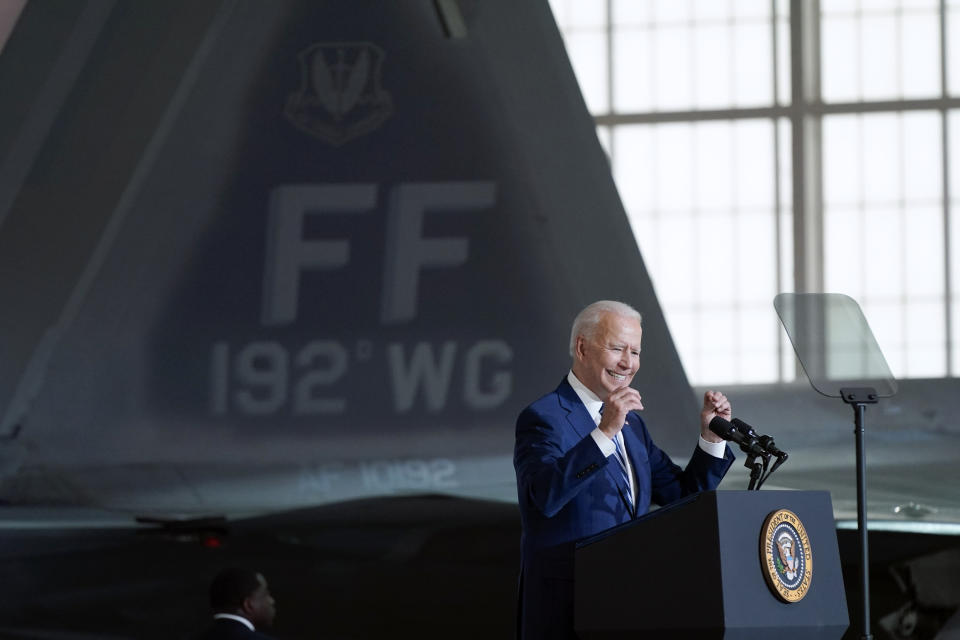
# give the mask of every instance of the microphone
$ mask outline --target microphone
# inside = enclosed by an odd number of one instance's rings
[[[765,435],[758,435],[750,425],[737,418],[733,418],[732,425],[735,429],[757,440],[762,449],[766,452],[778,458],[786,459],[787,454],[777,448],[772,437]]]
[[[768,454],[759,443],[758,439],[740,431],[730,422],[724,419],[719,416],[715,416],[709,424],[709,429],[717,435],[726,440],[734,442],[746,453],[753,456],[762,456]]]

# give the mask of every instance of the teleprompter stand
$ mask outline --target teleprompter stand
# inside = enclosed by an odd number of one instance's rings
[[[841,396],[844,402],[852,406],[854,413],[856,454],[858,533],[860,548],[860,582],[862,598],[861,638],[871,640],[869,588],[869,563],[866,486],[866,460],[864,438],[864,418],[867,404],[876,404],[878,400],[877,391],[871,387],[841,388]]]
[[[839,294],[790,294],[776,295],[774,305],[812,387],[818,392],[829,397],[838,397],[854,409],[856,452],[858,533],[860,545],[860,573],[862,600],[861,639],[872,640],[870,624],[869,565],[866,481],[866,459],[864,441],[866,404],[876,404],[881,397],[889,397],[896,393],[896,383],[860,308],[850,297]]]

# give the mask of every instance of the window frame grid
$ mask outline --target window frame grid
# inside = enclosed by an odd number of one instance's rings
[[[819,0],[769,0],[770,43],[773,62],[771,66],[771,104],[762,106],[672,110],[622,113],[616,110],[614,0],[604,0],[606,40],[606,113],[594,114],[594,123],[610,132],[609,154],[612,163],[617,154],[615,129],[620,126],[643,124],[657,125],[678,122],[695,123],[713,120],[769,119],[773,128],[774,192],[776,283],[783,283],[781,236],[784,213],[781,121],[789,122],[792,144],[791,184],[803,187],[794,189],[791,200],[793,224],[793,289],[799,292],[823,291],[824,264],[822,124],[825,116],[836,114],[901,113],[916,111],[938,112],[943,137],[941,146],[944,277],[943,297],[945,337],[944,354],[946,376],[957,376],[953,353],[958,337],[953,335],[953,303],[951,270],[950,217],[951,213],[949,115],[960,108],[960,96],[949,96],[948,37],[948,0],[938,0],[939,28],[940,95],[935,97],[824,102],[820,83],[821,27],[824,19]],[[777,382],[789,381],[784,360],[793,358],[782,340],[778,340]],[[780,96],[780,67],[788,50],[790,55],[790,96]],[[780,35],[784,7],[790,36],[789,48],[783,51]],[[890,10],[896,16],[904,15],[905,9],[901,6]]]

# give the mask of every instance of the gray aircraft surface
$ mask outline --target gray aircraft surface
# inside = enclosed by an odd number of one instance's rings
[[[634,384],[645,396],[645,417],[658,444],[682,462],[694,447],[698,393],[688,383],[547,3],[475,0],[61,2],[27,1],[0,55],[0,430],[0,563],[4,580],[0,625],[2,638],[182,638],[205,619],[205,583],[219,566],[246,563],[264,571],[278,599],[277,637],[510,637],[520,539],[512,458],[514,420],[523,405],[554,387],[568,369],[569,322],[582,306],[601,297],[628,301],[645,313],[643,362]],[[899,394],[869,412],[870,512],[876,524],[875,573],[887,582],[877,616],[891,615],[889,626],[939,627],[960,603],[956,585],[960,433],[953,419],[954,380],[901,382]],[[856,565],[849,532],[856,505],[850,409],[799,384],[727,390],[738,416],[775,437],[791,458],[766,487],[831,490],[846,564]],[[748,472],[737,465],[720,488],[745,489]]]

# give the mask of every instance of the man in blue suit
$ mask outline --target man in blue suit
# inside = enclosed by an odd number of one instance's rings
[[[584,309],[573,322],[570,345],[572,369],[556,389],[528,406],[517,419],[514,458],[523,531],[517,635],[523,640],[552,640],[575,639],[573,612],[573,567],[575,542],[647,513],[651,502],[663,505],[695,492],[715,489],[735,458],[725,443],[709,430],[710,419],[718,415],[729,421],[732,415],[731,405],[721,392],[707,391],[700,416],[701,438],[685,470],[678,466],[653,443],[644,422],[635,411],[643,410],[640,394],[629,386],[638,368],[642,330],[640,314],[624,303],[600,300]]]

